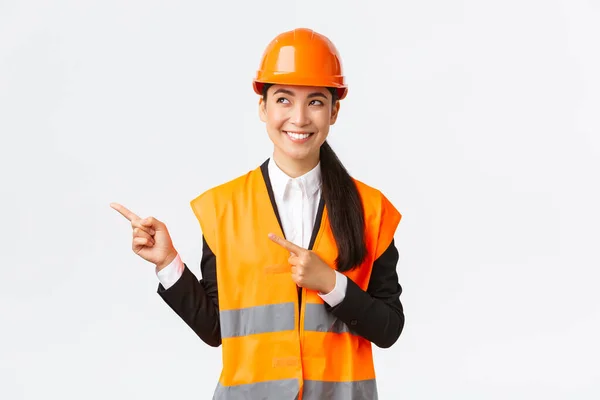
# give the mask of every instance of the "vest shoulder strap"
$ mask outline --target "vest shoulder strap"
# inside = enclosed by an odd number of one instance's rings
[[[218,217],[221,213],[222,206],[228,202],[247,183],[250,176],[260,173],[260,169],[255,169],[230,181],[212,188],[206,191],[190,201],[190,205],[196,217],[199,222],[202,233],[209,247],[215,252],[217,248],[217,236],[216,232]]]
[[[200,228],[205,239],[208,245],[212,250],[216,249],[216,234],[215,230],[216,224],[216,211],[215,207],[216,203],[213,189],[210,189],[190,201],[191,207],[200,225]]]

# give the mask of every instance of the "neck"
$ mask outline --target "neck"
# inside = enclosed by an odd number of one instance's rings
[[[303,175],[307,173],[316,167],[319,162],[319,156],[318,152],[315,157],[308,157],[305,159],[293,159],[280,154],[276,149],[273,155],[273,159],[279,168],[287,175],[292,178],[296,178]]]

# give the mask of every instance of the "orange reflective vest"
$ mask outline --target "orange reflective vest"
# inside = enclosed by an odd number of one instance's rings
[[[199,221],[205,239],[216,257],[223,368],[213,399],[220,400],[242,399],[311,400],[377,399],[377,392],[371,342],[357,335],[343,322],[326,310],[322,300],[315,291],[303,289],[299,305],[297,287],[291,278],[287,251],[271,241],[266,235],[271,232],[284,236],[267,189],[266,168],[259,167],[243,176],[207,191],[191,201],[192,208]],[[368,286],[373,263],[390,245],[401,215],[381,192],[355,180],[362,199],[365,213],[367,258],[360,267],[344,274],[365,291]],[[328,265],[334,265],[338,250],[328,222],[326,206],[322,211],[320,225],[311,250],[318,254]]]

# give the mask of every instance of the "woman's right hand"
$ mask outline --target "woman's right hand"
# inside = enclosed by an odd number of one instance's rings
[[[141,218],[123,206],[117,203],[111,203],[110,206],[131,222],[133,232],[132,249],[135,253],[144,259],[156,265],[157,270],[160,270],[172,262],[177,255],[167,228],[165,224],[153,217]]]

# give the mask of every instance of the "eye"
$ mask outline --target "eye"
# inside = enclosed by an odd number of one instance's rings
[[[320,106],[325,104],[322,101],[318,100],[312,100],[310,103],[310,105],[318,105]]]
[[[281,103],[284,104],[285,102],[289,103],[289,102],[285,97],[281,97],[276,100],[277,103]]]

